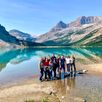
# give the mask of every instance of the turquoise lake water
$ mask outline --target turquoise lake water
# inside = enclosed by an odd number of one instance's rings
[[[24,78],[28,78],[34,76],[39,75],[39,70],[38,65],[39,67],[39,61],[42,56],[48,56],[53,54],[53,53],[57,55],[74,55],[79,62],[80,60],[80,63],[86,63],[84,64],[91,63],[96,63],[100,61],[101,63],[102,55],[102,48],[31,48],[29,49],[11,49],[13,50],[7,49],[0,49],[0,84],[3,83],[1,84],[5,83],[10,82],[17,80],[23,79]],[[85,61],[88,59],[90,61]],[[96,60],[99,59],[98,61]]]
[[[14,83],[20,81],[21,81],[24,79],[31,79],[29,80],[37,79],[38,81],[39,69],[39,62],[41,57],[46,56],[51,56],[53,53],[57,55],[66,55],[64,56],[70,55],[74,55],[76,58],[76,63],[79,62],[83,64],[89,64],[98,63],[102,63],[102,48],[96,48],[92,47],[94,48],[33,48],[27,49],[29,48],[23,49],[12,49],[12,50],[5,48],[7,49],[0,49],[0,86],[5,85],[9,83]],[[55,85],[56,83],[58,87],[55,88],[57,88],[61,87],[61,92],[65,92],[63,93],[66,94],[70,96],[76,96],[84,98],[88,101],[86,102],[102,102],[102,75],[97,76],[93,75],[86,74],[84,75],[77,76],[74,78],[67,78],[63,80],[57,81],[56,81]],[[66,86],[70,87],[70,93],[66,91]]]

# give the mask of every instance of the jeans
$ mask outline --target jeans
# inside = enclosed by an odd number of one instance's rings
[[[76,68],[75,63],[72,63],[71,65],[71,69],[75,72],[76,72]]]
[[[71,69],[71,64],[69,64],[71,63],[67,64],[67,72],[70,72],[71,71],[70,67]]]
[[[53,64],[53,67],[54,77],[56,77],[56,71],[57,67],[56,64]]]
[[[65,65],[63,64],[61,64],[61,70],[62,68],[65,74]]]
[[[45,73],[45,79],[49,79],[47,78],[52,79],[50,77],[50,72],[48,68],[46,66]],[[49,77],[47,77],[47,76],[48,76]]]
[[[41,81],[44,74],[44,69],[42,68],[41,67],[40,72],[41,76],[40,74],[40,79]]]

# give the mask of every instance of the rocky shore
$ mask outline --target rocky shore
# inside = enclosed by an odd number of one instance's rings
[[[26,81],[23,83],[22,81],[22,84],[18,84],[18,83],[14,85],[10,86],[2,87],[0,87],[0,102],[30,102],[29,100],[35,100],[33,101],[36,102],[86,102],[86,99],[81,98],[83,97],[70,96],[70,89],[71,90],[69,86],[65,86],[65,88],[64,88],[62,83],[61,80],[56,80],[52,81],[43,82],[35,81]],[[87,69],[89,74],[91,73],[95,73],[96,74],[100,73],[101,76],[102,72],[102,64],[91,64],[93,65],[89,64],[91,65],[84,65],[83,64],[82,69]],[[77,66],[80,70],[81,68],[80,64],[79,63]],[[68,95],[67,93],[67,97],[65,93],[65,92],[69,93]],[[30,101],[32,102],[34,102],[32,101]]]

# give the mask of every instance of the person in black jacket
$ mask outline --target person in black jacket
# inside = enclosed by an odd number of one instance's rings
[[[51,56],[51,61],[53,65],[54,78],[56,78],[56,73],[57,65],[56,56],[53,54],[52,58]]]
[[[42,82],[42,80],[44,73],[44,60],[45,59],[41,58],[40,65],[40,72],[41,76],[40,74],[40,79]]]
[[[73,70],[76,74],[76,70],[75,57],[73,56],[71,56],[71,66],[72,72]]]

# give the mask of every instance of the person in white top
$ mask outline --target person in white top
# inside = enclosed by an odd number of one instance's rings
[[[66,59],[67,71],[68,72],[70,72],[71,64],[71,57],[69,55]]]

